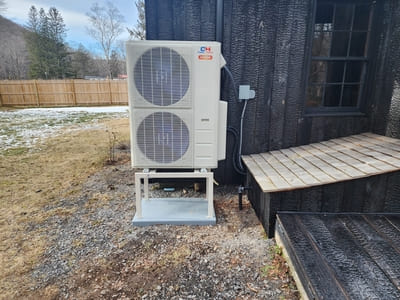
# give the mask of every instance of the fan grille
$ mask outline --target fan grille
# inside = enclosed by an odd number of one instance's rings
[[[137,131],[137,144],[142,153],[149,159],[158,163],[169,163],[174,162],[183,157],[187,150],[188,150],[190,138],[188,128],[182,119],[172,113],[166,112],[156,112],[146,117],[139,125]]]
[[[156,47],[145,52],[137,61],[134,68],[134,81],[136,88],[146,101],[154,105],[161,106],[169,106],[181,100],[188,90],[189,86],[190,76],[188,67],[182,56],[172,49],[164,47]]]

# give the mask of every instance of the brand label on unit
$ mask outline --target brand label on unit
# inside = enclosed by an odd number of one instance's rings
[[[204,54],[203,55],[199,55],[198,58],[200,60],[212,60],[213,58],[213,56],[212,55]]]
[[[213,58],[213,52],[211,46],[201,46],[198,51],[199,54],[198,57],[199,60],[212,60]]]
[[[201,46],[198,51],[198,53],[213,53],[211,46]]]

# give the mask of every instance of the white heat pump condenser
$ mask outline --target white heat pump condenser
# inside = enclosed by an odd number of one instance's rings
[[[222,58],[220,42],[156,41],[128,41],[126,45],[131,135],[132,166],[136,168],[216,168],[218,161],[225,158],[226,129],[226,121],[227,107],[226,102],[219,101],[220,91],[220,71],[226,61]]]

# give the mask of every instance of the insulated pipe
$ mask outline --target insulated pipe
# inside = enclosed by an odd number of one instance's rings
[[[216,41],[222,43],[223,37],[223,8],[224,10],[223,0],[217,0],[216,3]]]

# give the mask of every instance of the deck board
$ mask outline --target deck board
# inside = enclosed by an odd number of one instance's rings
[[[312,185],[317,184],[320,182],[303,168],[297,164],[295,163],[284,154],[280,151],[273,151],[269,153],[274,157],[283,165],[287,168],[291,170],[295,175],[296,176],[307,185]]]
[[[391,237],[397,238],[398,234],[392,224],[399,221],[400,215],[368,214],[333,214],[311,213],[283,213],[278,213],[275,237],[278,243],[283,249],[300,290],[305,293],[304,298],[317,299],[400,299],[400,262],[399,258],[400,250],[399,246]],[[320,277],[322,267],[325,274],[322,281]]]
[[[400,140],[370,133],[366,133],[358,135],[336,139],[308,145],[277,150],[271,152],[241,156],[249,171],[253,175],[263,192],[277,192],[298,189],[367,177],[400,170]]]

